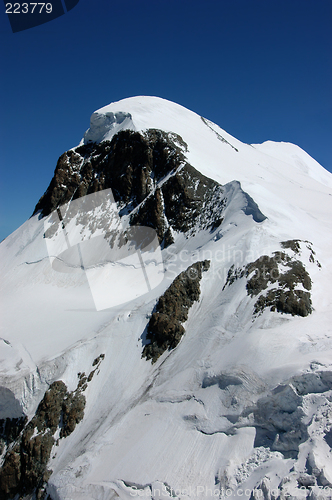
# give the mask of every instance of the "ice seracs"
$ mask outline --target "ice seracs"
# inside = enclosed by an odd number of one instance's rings
[[[119,112],[114,113],[110,111],[101,112],[97,112],[93,113],[90,119],[90,128],[86,132],[82,141],[84,145],[92,141],[98,143],[104,140],[109,140],[110,138],[121,130],[128,129],[135,130],[132,120],[131,113]]]

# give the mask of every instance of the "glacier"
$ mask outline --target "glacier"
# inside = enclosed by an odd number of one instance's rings
[[[0,355],[0,417],[3,428],[0,444],[2,475],[0,480],[1,498],[48,498],[54,500],[105,500],[144,497],[148,499],[171,498],[331,499],[332,495],[332,465],[331,436],[332,414],[332,241],[332,175],[295,144],[268,142],[259,145],[242,143],[215,124],[177,104],[156,97],[138,96],[115,102],[95,112],[80,144],[62,156],[50,185],[31,218],[0,244],[1,294]],[[98,311],[85,269],[60,273],[52,263],[44,225],[49,215],[70,200],[111,187],[118,212],[113,218],[114,228],[128,230],[133,225],[156,226],[163,263],[163,277],[151,288],[136,296],[122,275],[106,269],[105,262],[96,263],[106,280],[98,282],[98,295],[106,297],[111,283],[120,303],[106,303]],[[148,344],[147,327],[159,301],[178,276],[194,264],[208,260],[210,264],[200,277],[199,292],[182,324],[184,333],[175,347],[164,350],[154,361],[141,355]],[[28,442],[49,432],[38,416],[48,397],[61,398],[68,402],[84,397],[84,408],[69,434],[63,431],[64,405],[59,423],[52,430],[49,458],[34,488],[25,488],[22,457]],[[104,236],[97,207],[88,220],[73,218],[70,226],[82,240]],[[306,296],[311,305],[300,314],[291,301],[299,303]],[[11,422],[20,424],[15,437],[5,431]],[[10,469],[9,456],[22,462]],[[27,433],[28,421],[36,427]],[[136,155],[136,146],[145,153]]]

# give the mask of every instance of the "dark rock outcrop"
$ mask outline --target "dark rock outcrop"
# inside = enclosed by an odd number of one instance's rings
[[[112,141],[105,141],[99,144],[93,143],[80,146],[63,154],[59,159],[50,185],[37,204],[34,213],[40,212],[43,217],[48,215],[62,205],[85,195],[111,188],[119,210],[119,215],[130,215],[130,225],[150,226],[156,230],[160,242],[166,247],[173,242],[172,229],[190,234],[200,229],[215,229],[222,221],[222,214],[226,202],[223,188],[216,182],[204,176],[187,163],[184,154],[188,148],[180,136],[151,128],[144,134],[127,130],[122,131],[113,137]]]
[[[85,397],[79,388],[72,393],[68,392],[65,384],[61,381],[56,381],[49,387],[39,405],[35,415],[26,426],[14,445],[7,451],[3,465],[0,471],[0,497],[7,500],[18,494],[23,495],[31,494],[33,491],[42,492],[44,483],[48,480],[51,471],[47,470],[47,465],[55,439],[54,435],[59,428],[61,437],[67,437],[84,416]]]
[[[205,261],[197,262],[178,275],[166,291],[160,298],[151,317],[147,327],[147,339],[152,342],[145,346],[142,354],[147,360],[151,359],[153,364],[159,358],[161,354],[167,350],[175,348],[185,332],[185,330],[182,324],[188,319],[188,313],[194,302],[199,300],[200,294],[200,281],[202,277],[202,272],[208,270],[211,262],[206,260]]]
[[[291,249],[294,253],[299,254],[300,252],[301,247],[300,246],[300,240],[295,239],[293,240],[289,240],[281,242],[281,247],[285,249]]]
[[[26,417],[2,421],[1,436],[9,446],[5,455],[3,464],[0,470],[0,500],[6,500],[12,499],[17,495],[23,496],[34,494],[37,500],[46,497],[45,486],[52,472],[47,467],[52,449],[59,439],[66,438],[74,431],[77,424],[83,419],[86,400],[83,393],[99,368],[105,354],[100,354],[92,363],[93,369],[87,377],[84,373],[78,373],[78,382],[77,387],[73,392],[69,392],[63,381],[56,381],[52,383],[40,402],[33,418],[27,423]]]
[[[145,135],[128,130],[121,131],[113,137],[112,141],[105,141],[99,144],[95,143],[80,146],[63,154],[58,161],[53,178],[47,190],[36,206],[34,213],[41,211],[43,217],[48,215],[58,207],[76,198],[108,188],[112,189],[115,200],[121,208],[131,203],[132,209],[143,201],[153,190],[153,184],[158,182],[167,174],[177,169],[185,161],[182,149],[186,147],[181,138],[173,134],[151,129]]]
[[[310,241],[304,240],[295,239],[293,240],[289,240],[281,242],[281,247],[285,249],[291,249],[294,253],[299,255],[301,252],[301,244],[305,244],[306,248],[310,251],[309,260],[309,262],[314,263],[320,268],[321,268],[321,264],[320,263],[315,257],[316,254],[312,247],[313,245]]]
[[[164,184],[162,188],[165,206],[165,214],[171,227],[178,231],[191,235],[195,233],[195,228],[204,229],[214,229],[219,226],[222,221],[223,210],[226,204],[225,196],[222,187],[214,181],[202,175],[194,168],[187,163],[182,169],[173,176]]]
[[[309,291],[311,290],[311,279],[302,262],[298,260],[291,259],[288,255],[283,252],[274,252],[273,257],[263,256],[246,267],[246,275],[248,276],[254,273],[248,281],[246,286],[248,294],[252,297],[257,295],[264,290],[271,284],[277,284],[277,287],[270,288],[265,294],[261,294],[255,304],[255,314],[261,313],[265,308],[269,307],[271,311],[276,311],[293,315],[306,316],[312,312],[312,305]],[[305,290],[295,289],[296,285],[302,285]],[[282,270],[278,269],[280,264],[287,270]]]
[[[14,442],[24,427],[27,421],[26,415],[21,417],[13,418],[0,419],[0,454],[3,452],[4,448]]]
[[[292,258],[284,252],[277,251],[270,256],[264,255],[255,261],[241,268],[237,268],[233,265],[229,270],[223,290],[228,286],[231,286],[235,281],[244,277],[247,279],[246,286],[247,294],[252,297],[258,297],[255,303],[254,310],[255,315],[261,314],[267,307],[272,311],[305,317],[312,312],[312,305],[310,292],[312,284],[310,276],[303,263],[299,260]],[[296,253],[298,253],[297,240],[293,240],[285,243],[285,248],[290,248]],[[303,289],[297,289],[297,285],[303,286]]]

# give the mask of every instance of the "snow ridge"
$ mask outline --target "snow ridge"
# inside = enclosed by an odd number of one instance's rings
[[[176,104],[156,97],[139,96],[113,103],[95,112],[81,144],[60,156],[51,184],[38,203],[33,217],[0,244],[1,290],[0,361],[0,448],[2,472],[0,486],[2,497],[12,500],[16,494],[44,494],[55,500],[101,500],[142,496],[148,499],[262,498],[269,500],[332,498],[331,437],[332,413],[332,312],[331,294],[332,176],[298,147],[285,143],[243,144],[215,124]],[[96,248],[108,248],[113,236],[134,226],[148,226],[156,231],[163,263],[163,276],[158,285],[132,297],[122,275],[108,272],[102,254],[94,254],[93,266],[101,271],[100,296],[107,298],[108,291],[131,300],[97,311],[85,271],[78,265],[71,273],[52,264],[47,245],[62,230],[55,216],[65,206],[65,223],[76,242],[96,242]],[[185,270],[198,268],[203,261],[210,261],[187,311],[181,320],[181,340],[170,345],[167,330],[183,297],[166,303],[167,316],[162,333],[166,347],[154,361],[141,356],[147,344],[147,327],[156,313],[156,306]],[[45,395],[56,386],[66,395],[57,409],[58,420],[53,430],[28,428],[45,405]],[[111,188],[115,200],[92,208],[87,215],[82,208],[73,215],[69,206],[91,193],[100,193]],[[28,465],[20,477],[25,448],[39,453],[39,440],[48,434],[53,440],[49,456]],[[308,299],[306,314],[290,308],[294,296]],[[31,471],[38,483],[25,492],[19,479]],[[71,403],[80,391],[85,397],[84,409],[76,414]],[[70,263],[67,256],[55,251],[51,255]],[[50,220],[50,233],[45,234],[45,219]],[[38,462],[44,469],[34,469]]]

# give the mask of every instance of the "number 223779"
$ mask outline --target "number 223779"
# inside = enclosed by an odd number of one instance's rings
[[[9,14],[20,14],[37,13],[41,14],[42,12],[51,13],[52,11],[52,4],[50,3],[13,3],[15,4],[10,3],[6,3],[6,13]]]

